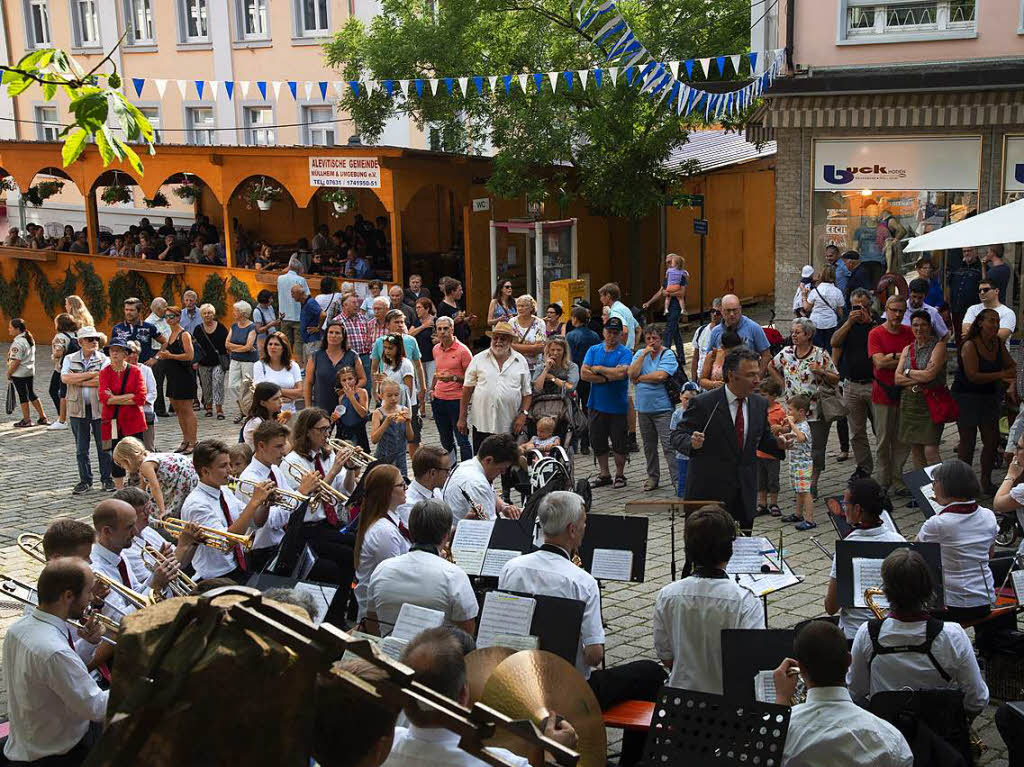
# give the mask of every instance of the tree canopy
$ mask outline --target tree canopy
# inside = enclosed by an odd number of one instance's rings
[[[561,81],[557,94],[546,88],[523,94],[516,82],[507,96],[499,78],[496,95],[489,91],[449,94],[443,85],[434,96],[425,88],[422,98],[410,87],[408,99],[378,90],[369,97],[347,92],[341,103],[365,141],[377,141],[392,114],[407,111],[419,127],[430,132],[432,147],[455,152],[481,151],[489,140],[495,152],[495,171],[487,185],[498,196],[543,198],[547,182],[553,181],[566,197],[579,196],[596,212],[638,219],[666,201],[666,192],[685,176],[687,167],[670,170],[662,167],[670,152],[686,141],[686,129],[696,118],[677,117],[672,109],[627,84],[621,75],[617,87],[576,84],[570,92]],[[381,0],[381,13],[366,26],[352,18],[326,47],[326,60],[349,81],[362,77],[404,79],[576,70],[602,66],[608,51],[593,44],[592,30],[581,30],[571,0]],[[626,0],[618,8],[647,49],[662,61],[744,52],[749,46],[750,0]],[[549,173],[551,166],[571,166],[576,173]]]

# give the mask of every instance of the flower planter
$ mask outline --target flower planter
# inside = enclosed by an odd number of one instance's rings
[[[349,211],[349,205],[346,203],[338,202],[334,202],[333,205],[334,209],[337,214],[343,214]]]
[[[273,204],[271,200],[257,200],[256,203],[259,210],[264,211],[269,211]]]

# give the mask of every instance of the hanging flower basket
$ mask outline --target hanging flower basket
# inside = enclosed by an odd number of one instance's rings
[[[163,193],[158,191],[153,198],[145,198],[144,203],[147,208],[162,208],[169,207],[169,202],[167,198]]]
[[[259,210],[263,211],[267,211],[271,209],[273,201],[268,199],[257,199],[256,204]]]
[[[174,194],[181,199],[188,202],[196,202],[201,196],[202,192],[201,188],[198,184],[190,183],[186,183],[180,185],[174,189]]]
[[[103,202],[109,205],[119,204],[132,202],[133,198],[131,190],[127,187],[119,184],[115,184],[105,188],[100,197]]]
[[[23,196],[25,201],[37,207],[42,206],[43,202],[61,191],[64,185],[63,181],[43,181],[28,188]]]
[[[330,202],[333,206],[336,213],[340,215],[345,213],[353,209],[357,206],[357,200],[354,194],[344,189],[338,188],[334,188],[320,192],[322,199],[326,202]]]
[[[250,209],[256,207],[263,212],[271,209],[273,202],[282,199],[283,193],[281,188],[268,184],[263,180],[257,181],[253,180],[247,184],[243,190],[242,195]]]

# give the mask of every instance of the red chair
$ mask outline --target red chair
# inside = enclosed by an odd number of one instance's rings
[[[655,706],[654,702],[638,700],[628,700],[617,704],[604,711],[603,718],[605,726],[630,731],[647,731],[650,726]]]

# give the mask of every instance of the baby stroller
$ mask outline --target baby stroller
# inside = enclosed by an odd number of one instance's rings
[[[560,443],[571,460],[572,455],[569,446],[576,431],[586,428],[586,421],[576,392],[566,395],[556,391],[548,392],[546,388],[542,393],[534,396],[530,408],[530,414],[527,420],[524,441],[533,438],[537,433],[537,424],[542,418],[549,417],[555,419],[555,427],[553,435],[559,437]]]
[[[525,476],[525,482],[521,488],[517,483],[517,489],[523,494],[523,512],[521,519],[523,524],[529,524],[534,530],[535,544],[539,538],[536,527],[536,512],[541,499],[548,493],[555,490],[566,490],[575,492],[583,498],[586,509],[590,510],[592,499],[592,492],[587,479],[573,480],[573,464],[566,451],[557,446],[549,455],[545,456],[538,451],[531,451],[536,459],[529,465],[529,470],[521,470]]]

